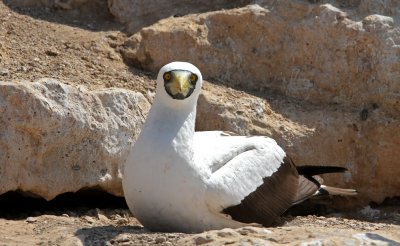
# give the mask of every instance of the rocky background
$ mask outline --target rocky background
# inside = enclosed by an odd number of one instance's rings
[[[121,197],[121,166],[142,125],[154,95],[155,74],[162,65],[173,60],[183,60],[191,62],[200,68],[206,81],[198,106],[197,130],[221,129],[244,134],[261,134],[273,137],[286,149],[298,165],[338,165],[350,169],[346,175],[330,175],[325,177],[328,185],[357,188],[359,196],[349,199],[336,199],[335,208],[342,211],[362,207],[370,203],[378,204],[400,195],[400,162],[397,157],[400,152],[400,2],[395,0],[315,0],[311,1],[295,0],[184,1],[96,0],[5,0],[0,3],[0,194],[14,191],[51,200],[59,195],[84,189],[99,190]],[[227,231],[224,235],[242,235],[240,231]],[[108,223],[117,223],[110,214]],[[128,239],[115,244],[134,241]]]

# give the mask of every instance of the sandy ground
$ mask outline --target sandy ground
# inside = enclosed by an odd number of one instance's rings
[[[119,201],[117,208],[110,206],[99,209],[93,203],[87,208],[76,207],[67,209],[48,209],[44,211],[32,211],[21,213],[14,211],[12,205],[0,211],[0,245],[187,245],[277,245],[281,244],[298,245],[400,245],[400,221],[399,202],[397,206],[381,207],[377,209],[368,207],[350,214],[330,214],[325,217],[309,216],[285,217],[280,225],[272,228],[247,228],[206,232],[202,234],[154,233],[147,231],[129,212],[123,202]],[[65,11],[42,8],[20,9],[6,3],[11,1],[0,1],[0,81],[32,81],[45,77],[52,77],[69,84],[83,84],[90,88],[105,87],[123,87],[146,93],[154,90],[155,83],[151,74],[128,66],[119,55],[118,48],[126,38],[121,25],[112,21],[111,17],[100,8],[81,13],[77,10]],[[14,200],[20,203],[30,203],[28,200]],[[206,87],[214,87],[207,82]],[[5,201],[3,196],[0,203]]]
[[[298,245],[400,245],[400,214],[392,208],[390,212],[380,209],[367,208],[353,216],[353,219],[347,218],[340,214],[335,214],[327,216],[310,216],[285,217],[281,225],[269,228],[248,227],[234,230],[228,229],[217,231],[211,231],[200,234],[162,233],[154,233],[147,230],[132,216],[126,208],[110,209],[90,209],[74,208],[76,209],[56,213],[49,211],[42,214],[15,219],[0,219],[0,245],[156,245],[273,245],[279,245],[283,244]]]

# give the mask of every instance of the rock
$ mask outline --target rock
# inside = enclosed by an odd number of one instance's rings
[[[239,7],[243,7],[250,4],[256,3],[262,6],[273,8],[278,7],[282,7],[282,3],[272,0],[260,0],[256,1],[252,0],[226,1],[228,0],[208,1],[197,1],[193,0],[189,1],[171,1],[159,0],[150,2],[142,0],[108,0],[108,5],[110,13],[119,21],[127,24],[129,33],[134,33],[145,27],[155,23],[158,21],[171,16],[178,17],[194,13],[202,13],[224,9],[230,9]],[[376,0],[357,1],[353,0],[328,0],[323,2],[353,10],[357,13],[364,15],[376,14],[397,16],[400,12],[400,3],[395,0],[384,1]],[[286,13],[287,18],[291,13],[298,14],[295,10]],[[307,3],[305,0],[303,4]]]
[[[48,50],[44,53],[49,56],[54,56],[54,57],[59,55],[59,52],[56,50]]]
[[[96,209],[96,213],[97,219],[98,219],[103,223],[109,223],[109,220],[103,213],[100,209]]]
[[[253,5],[242,8],[212,12],[198,15],[191,15],[180,18],[168,18],[142,30],[131,37],[125,44],[123,54],[127,60],[144,68],[156,71],[164,64],[172,60],[187,60],[197,65],[208,79],[224,81],[230,85],[258,91],[271,90],[281,94],[315,103],[336,103],[348,106],[357,106],[376,103],[393,115],[400,113],[400,107],[397,102],[400,98],[394,91],[400,90],[398,68],[400,64],[397,58],[400,51],[398,35],[400,28],[394,24],[392,18],[376,15],[366,17],[361,21],[350,20],[346,13],[328,4],[315,5],[304,2],[277,1],[276,5],[263,7]],[[378,31],[371,32],[371,27]]]
[[[211,237],[197,236],[194,239],[195,245],[201,245],[213,242],[214,241]],[[185,241],[187,241],[186,239]]]
[[[9,75],[9,70],[5,68],[1,68],[0,66],[0,76],[5,76]]]
[[[269,234],[273,232],[264,228],[250,227],[244,227],[239,229],[238,228],[237,232],[242,235],[248,235],[250,233],[267,234]]]
[[[109,11],[114,15],[117,20],[123,23],[127,23],[129,28],[129,32],[133,33],[144,27],[154,23],[161,19],[171,16],[182,16],[191,13],[196,13],[222,9],[232,8],[238,6],[243,6],[253,1],[249,0],[230,1],[226,0],[209,1],[205,0],[199,1],[194,0],[186,1],[181,1],[177,0],[173,1],[158,0],[154,1],[136,0],[108,0]]]
[[[166,242],[166,238],[162,236],[159,236],[155,238],[155,242],[156,244],[160,244]]]
[[[95,219],[93,217],[89,216],[85,216],[84,215],[83,220],[89,223],[90,224],[94,224],[95,223]]]
[[[359,211],[360,214],[369,219],[372,219],[379,216],[380,214],[380,210],[371,208],[369,205],[367,206],[366,206]]]
[[[28,217],[25,221],[29,223],[34,223],[38,220],[36,218],[32,217]]]
[[[361,245],[399,245],[400,243],[384,236],[374,233],[356,233],[358,234],[354,234],[353,237],[354,238],[358,239],[357,242]]]
[[[118,243],[129,242],[130,240],[129,236],[126,234],[121,234],[117,236],[114,240],[114,241]]]
[[[372,201],[380,203],[387,197],[400,196],[398,160],[394,157],[400,152],[400,134],[400,88],[399,79],[400,29],[393,18],[375,14],[352,19],[352,16],[362,16],[358,2],[346,12],[329,4],[310,3],[306,1],[262,1],[261,5],[252,5],[240,8],[164,19],[151,26],[144,28],[129,38],[122,48],[123,58],[135,65],[155,72],[163,65],[172,60],[187,60],[198,66],[207,80],[218,81],[227,86],[248,92],[256,97],[243,93],[243,98],[233,96],[230,100],[218,95],[223,90],[201,95],[198,109],[197,130],[223,129],[244,134],[260,134],[274,137],[289,153],[298,165],[337,165],[346,167],[351,171],[343,175],[330,175],[325,177],[327,184],[355,188],[359,191],[358,202],[365,205]],[[343,203],[349,203],[348,199],[342,199]]]
[[[8,82],[1,82],[0,88],[0,194],[10,191],[19,190],[32,193],[49,200],[60,194],[67,192],[74,192],[84,188],[96,187],[115,195],[122,196],[121,177],[122,179],[121,166],[125,159],[132,144],[140,131],[143,122],[150,105],[142,94],[121,89],[106,89],[94,91],[89,91],[83,87],[73,87],[48,78],[33,83],[25,82],[14,83]]]

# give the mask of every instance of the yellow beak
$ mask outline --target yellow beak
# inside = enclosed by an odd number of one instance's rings
[[[176,88],[177,92],[180,93],[184,94],[188,91],[189,85],[189,81],[188,74],[183,72],[175,72],[174,75],[174,79],[172,82],[172,86]]]
[[[184,96],[186,96],[189,90],[190,85],[189,80],[189,73],[185,71],[173,71],[173,80],[169,83],[168,88],[169,86],[170,92],[174,95],[181,94]]]
[[[171,80],[165,82],[164,86],[168,94],[175,99],[181,99],[181,100],[191,95],[195,87],[195,84],[192,84],[190,80],[191,72],[183,70],[174,70],[169,72],[172,74],[170,74]]]

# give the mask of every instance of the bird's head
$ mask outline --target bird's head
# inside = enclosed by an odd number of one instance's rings
[[[202,76],[198,68],[191,64],[186,62],[172,62],[162,67],[159,72],[157,78],[157,93],[156,97],[160,97],[164,100],[175,105],[180,104],[187,104],[188,101],[192,101],[196,102],[201,90],[202,82]]]

